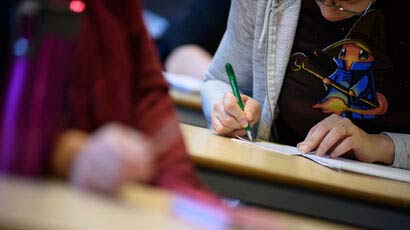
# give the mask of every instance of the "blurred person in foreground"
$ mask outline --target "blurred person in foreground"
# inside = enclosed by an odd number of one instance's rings
[[[201,183],[195,174],[193,165],[186,151],[171,100],[168,94],[168,88],[161,74],[161,68],[142,20],[140,2],[129,0],[124,1],[102,0],[72,1],[55,0],[53,1],[36,1],[4,2],[11,9],[15,6],[16,12],[9,12],[9,19],[18,18],[10,44],[3,52],[10,54],[10,65],[2,79],[7,85],[1,94],[0,153],[0,173],[30,176],[31,177],[56,175],[68,178],[75,185],[82,188],[111,193],[115,192],[122,184],[129,182],[143,182],[182,193],[212,199],[216,198]],[[5,27],[11,23],[0,24]]]

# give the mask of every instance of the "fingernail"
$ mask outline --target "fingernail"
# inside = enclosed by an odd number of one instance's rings
[[[307,145],[303,144],[299,146],[298,149],[301,153],[306,153],[306,146]]]

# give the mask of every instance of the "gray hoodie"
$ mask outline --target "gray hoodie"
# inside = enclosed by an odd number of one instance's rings
[[[271,132],[273,123],[278,113],[277,103],[290,55],[296,30],[301,3],[301,0],[234,0],[232,3],[226,31],[219,47],[205,76],[204,83],[201,92],[202,103],[205,116],[209,123],[214,103],[222,98],[225,92],[230,92],[231,88],[224,67],[225,63],[231,63],[237,76],[238,85],[241,93],[251,96],[259,102],[262,108],[260,122],[252,129],[258,139],[272,141],[274,136]],[[390,136],[395,145],[395,158],[393,166],[410,169],[410,135],[406,134],[384,133]]]

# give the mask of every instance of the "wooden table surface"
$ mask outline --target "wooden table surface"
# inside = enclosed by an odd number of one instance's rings
[[[199,93],[194,93],[196,92],[190,93],[185,93],[174,89],[170,89],[170,94],[176,106],[181,106],[193,109],[200,111],[202,111],[201,103],[201,99]]]
[[[96,194],[77,190],[70,187],[65,183],[54,181],[38,181],[0,176],[0,228],[13,229],[135,229],[233,229],[253,229],[261,227],[265,229],[346,229],[346,226],[315,219],[279,212],[248,208],[238,208],[228,215],[219,208],[205,204],[162,190],[146,186],[134,184],[123,187],[116,198]]]
[[[52,181],[32,181],[20,179],[0,177],[0,228],[3,229],[192,229],[183,222],[177,220],[166,214],[131,205],[103,196],[79,191],[69,187],[63,183]]]
[[[341,171],[336,171],[320,165],[302,157],[294,156],[287,156],[280,154],[275,154],[269,151],[256,147],[235,142],[228,138],[222,137],[214,134],[211,130],[184,124],[180,124],[188,150],[197,165],[215,169],[239,175],[245,175],[269,181],[284,183],[311,189],[318,191],[332,193],[347,197],[362,199],[362,200],[408,208],[410,207],[410,183],[396,181],[365,175]]]

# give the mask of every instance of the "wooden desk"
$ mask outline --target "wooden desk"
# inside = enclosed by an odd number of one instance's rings
[[[179,116],[179,121],[182,123],[193,125],[201,127],[207,127],[206,120],[203,114],[201,104],[201,99],[199,93],[194,93],[184,92],[171,88],[170,93],[176,107],[177,112]]]
[[[396,221],[404,221],[405,226],[410,227],[410,183],[401,182],[352,173],[335,171],[317,164],[301,157],[277,154],[252,146],[234,142],[229,139],[215,135],[207,129],[182,124],[181,126],[188,149],[193,159],[201,170],[204,178],[213,188],[228,196],[241,199],[255,204],[299,212],[324,218],[328,218],[349,223],[372,227],[393,227]],[[348,215],[341,218],[340,211]]]
[[[66,185],[60,182],[42,181],[28,181],[19,179],[0,177],[0,229],[192,229],[190,226],[183,222],[174,218],[166,213],[157,212],[144,208],[123,203],[110,198],[83,192],[70,188]]]
[[[235,209],[227,212],[215,207],[200,203],[191,199],[181,197],[161,190],[139,185],[126,186],[121,190],[118,198],[105,197],[94,194],[82,192],[71,188],[61,182],[49,181],[31,181],[4,177],[0,177],[0,228],[11,229],[179,229],[229,229],[233,226],[237,229],[278,229],[345,229],[349,227],[318,220],[283,213],[261,210],[254,210],[247,208]]]
[[[174,89],[170,89],[170,94],[176,105],[198,110],[201,111],[202,111],[201,103],[201,99],[199,93],[185,93]]]
[[[164,191],[160,191],[138,185],[132,185],[124,188],[121,192],[121,198],[130,204],[134,204],[140,207],[144,207],[158,211],[169,213],[173,213],[173,217],[178,217],[185,221],[193,225],[198,222],[197,218],[202,219],[199,222],[206,222],[205,229],[230,229],[232,225],[234,229],[315,229],[353,229],[353,227],[334,223],[313,218],[309,218],[298,215],[275,211],[245,207],[240,207],[222,211],[222,209],[195,201],[191,199],[173,195]],[[151,192],[160,193],[160,196],[153,196]],[[206,218],[206,216],[211,216],[211,218]],[[219,221],[211,221],[217,219]],[[187,215],[185,213],[192,213]],[[221,228],[221,222],[223,227]]]

